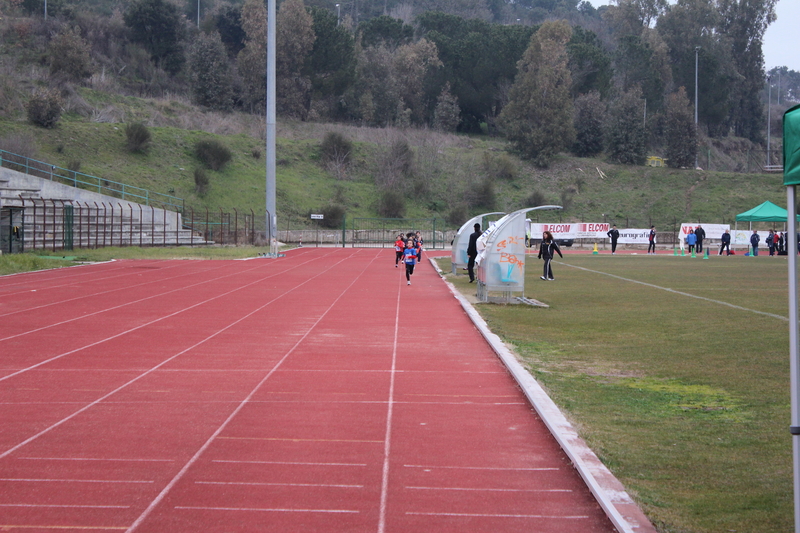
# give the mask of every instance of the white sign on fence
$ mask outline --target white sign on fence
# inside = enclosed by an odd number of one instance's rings
[[[324,215],[322,214],[312,214],[311,213],[310,218],[316,220],[320,220],[324,219]]]

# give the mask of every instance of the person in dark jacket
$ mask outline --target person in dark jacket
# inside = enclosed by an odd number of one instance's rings
[[[702,227],[699,223],[694,232],[696,239],[696,249],[697,253],[703,253],[703,241],[706,237],[706,233]]]
[[[726,255],[730,255],[730,245],[731,237],[728,229],[721,235],[721,246],[718,255],[722,255],[723,251],[728,250]]]
[[[760,236],[758,234],[756,230],[753,230],[753,233],[750,238],[750,242],[752,247],[752,255],[754,256],[758,256],[758,245],[760,240]]]
[[[544,231],[542,243],[540,245],[540,250],[537,257],[544,260],[544,266],[543,275],[539,279],[552,281],[554,279],[551,267],[551,262],[554,256],[554,250],[563,259],[563,255],[560,250],[552,235],[549,231]]]
[[[614,254],[617,246],[617,242],[619,237],[619,232],[617,229],[616,225],[612,225],[612,229],[608,232],[607,231],[607,236],[611,239],[612,255]]]
[[[482,235],[480,223],[474,223],[474,231],[469,238],[467,250],[468,261],[467,268],[470,280],[470,284],[474,282],[474,267],[476,258],[478,254],[477,245],[477,240]]]
[[[650,254],[656,254],[656,233],[655,226],[651,226],[650,231],[648,237],[648,241],[649,241],[647,253]]]

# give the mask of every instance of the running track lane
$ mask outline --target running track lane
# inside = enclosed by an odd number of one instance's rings
[[[238,262],[186,262],[185,269],[199,269],[195,276],[177,276],[183,267],[170,268],[170,286],[209,281],[185,290],[110,309],[106,298],[81,299],[82,314],[97,311],[86,328],[55,326],[0,342],[0,403],[4,420],[0,442],[0,530],[186,532],[325,531],[392,532],[467,531],[608,532],[614,529],[503,367],[428,263],[419,266],[409,287],[388,251],[307,249],[290,252],[285,259]],[[38,309],[37,328],[61,322],[75,301]],[[31,325],[25,312],[7,316],[0,329],[0,339]],[[132,302],[150,294],[151,283],[130,291],[120,290]],[[49,272],[26,277],[25,283],[47,283]],[[138,276],[116,278],[118,283],[142,283]],[[45,334],[52,348],[34,340]]]

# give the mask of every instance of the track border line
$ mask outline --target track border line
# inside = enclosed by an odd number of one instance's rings
[[[535,379],[522,365],[512,351],[499,336],[492,332],[485,321],[471,303],[446,278],[433,257],[428,259],[443,281],[460,304],[471,321],[506,367],[564,452],[568,457],[609,519],[620,533],[656,533],[656,529],[627,492],[622,484],[599,459],[580,436],[558,407]]]

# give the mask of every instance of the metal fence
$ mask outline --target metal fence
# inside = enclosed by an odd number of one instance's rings
[[[444,249],[452,240],[455,230],[446,231],[444,221],[435,219],[373,218],[352,218],[349,246],[354,247],[393,247],[398,234],[406,234],[419,231],[425,244],[425,249]]]
[[[257,217],[251,208],[248,213],[240,213],[234,208],[232,213],[223,211],[222,209],[213,211],[208,209],[199,212],[190,207],[184,214],[183,221],[184,228],[191,230],[193,234],[198,234],[206,241],[216,244],[235,245],[262,245],[266,244],[265,235],[265,229],[266,219],[264,215]]]

